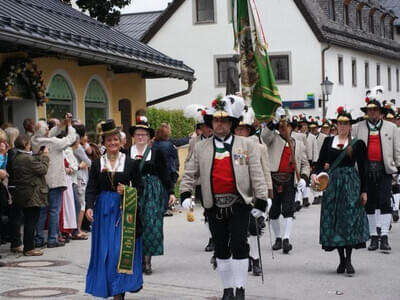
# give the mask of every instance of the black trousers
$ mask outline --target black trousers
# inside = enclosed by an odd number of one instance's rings
[[[235,259],[245,259],[249,257],[249,246],[247,242],[247,237],[250,212],[250,206],[243,203],[235,203],[232,207],[227,209],[228,213],[223,215],[222,219],[219,212],[220,208],[214,207],[206,210],[206,212],[212,237],[215,243],[215,254],[218,259],[229,259],[231,256]]]
[[[367,214],[374,214],[376,209],[380,209],[382,214],[388,214],[392,213],[391,195],[392,189],[392,176],[390,175],[384,174],[377,179],[378,180],[373,180],[373,178],[369,177],[368,182],[368,190],[367,194],[368,200],[366,204],[365,209]]]
[[[11,248],[15,248],[20,246],[21,244],[22,246],[21,231],[21,227],[23,220],[23,210],[20,206],[15,203],[13,203],[10,208],[10,218],[9,222],[10,230],[10,238]]]
[[[40,212],[40,207],[26,207],[28,208],[23,208],[24,219],[24,231],[23,240],[24,248],[24,252],[29,251],[35,248],[34,240],[36,223],[37,223],[39,218]]]
[[[285,218],[294,217],[295,205],[295,195],[294,178],[292,175],[289,180],[283,184],[282,192],[278,193],[276,188],[274,188],[274,197],[272,200],[272,205],[269,213],[270,219],[278,219],[281,213]],[[275,181],[274,184],[275,187]]]

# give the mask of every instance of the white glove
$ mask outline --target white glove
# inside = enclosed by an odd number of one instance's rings
[[[193,199],[187,198],[182,202],[181,206],[182,204],[182,206],[185,210],[189,210],[189,209],[194,207],[195,205],[195,203],[191,200]]]
[[[258,218],[262,216],[263,216],[263,212],[260,210],[256,208],[253,208],[251,211],[252,216],[257,219]]]
[[[298,181],[297,186],[298,191],[303,191],[305,189],[306,185],[306,183],[304,179],[302,178]]]
[[[286,115],[286,113],[284,109],[282,107],[278,107],[276,111],[275,118],[275,120],[273,120],[274,125],[275,124],[279,123],[282,117],[282,116]]]

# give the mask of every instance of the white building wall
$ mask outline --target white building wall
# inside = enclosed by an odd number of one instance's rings
[[[193,25],[193,0],[184,2],[181,6],[149,43],[149,45],[172,57],[181,59],[189,66],[195,69],[195,75],[197,79],[194,84],[193,90],[189,95],[177,98],[159,105],[159,107],[170,108],[182,108],[192,103],[197,103],[208,105],[219,94],[225,94],[225,87],[216,87],[215,72],[214,68],[215,56],[225,55],[230,56],[235,53],[233,49],[233,36],[232,25],[228,20],[228,10],[231,0],[216,0],[216,24]],[[289,54],[291,63],[291,83],[279,85],[280,92],[284,100],[305,100],[307,93],[313,92],[317,95],[320,89],[321,75],[321,46],[292,0],[257,0],[256,2],[269,46],[269,54]],[[147,89],[147,101],[152,100],[186,88],[186,83],[178,80],[164,79],[152,79],[146,81]]]
[[[331,117],[335,116],[336,108],[341,105],[345,106],[352,111],[353,116],[361,116],[360,107],[365,105],[365,93],[367,88],[365,86],[365,62],[369,62],[369,85],[371,88],[377,85],[377,78],[376,65],[380,64],[380,72],[381,84],[384,88],[384,98],[388,100],[393,99],[397,99],[396,105],[399,106],[400,102],[400,93],[397,89],[396,76],[396,69],[400,69],[400,61],[387,59],[374,55],[370,55],[354,50],[337,47],[333,47],[326,52],[326,75],[334,84],[332,95],[329,96],[327,116]],[[343,58],[344,76],[344,83],[339,85],[338,57],[340,54]],[[352,58],[355,58],[357,62],[357,85],[355,88],[352,83]],[[388,90],[388,67],[391,67],[391,91]]]

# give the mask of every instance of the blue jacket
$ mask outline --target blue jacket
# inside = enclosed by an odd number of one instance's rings
[[[178,173],[179,169],[179,161],[178,152],[176,148],[170,140],[166,141],[155,141],[152,146],[153,149],[157,149],[158,150],[163,154],[167,163],[168,172],[170,175],[176,173]]]

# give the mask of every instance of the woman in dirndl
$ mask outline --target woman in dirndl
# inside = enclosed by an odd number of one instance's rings
[[[138,162],[143,184],[143,193],[140,199],[140,212],[143,229],[143,270],[144,274],[148,275],[152,274],[151,260],[152,256],[159,256],[164,254],[163,240],[163,219],[167,206],[175,202],[174,187],[169,175],[166,160],[161,151],[152,149],[149,144],[154,135],[154,130],[148,125],[146,116],[139,116],[136,121],[136,125],[130,127],[130,133],[134,139],[135,143],[130,149],[128,155]]]
[[[94,296],[106,298],[112,296],[116,299],[124,299],[125,292],[138,292],[143,286],[142,270],[142,245],[140,219],[140,209],[138,208],[130,215],[125,215],[125,200],[122,196],[128,197],[125,187],[131,185],[137,189],[137,195],[141,195],[142,183],[137,163],[120,152],[121,135],[113,120],[108,120],[102,124],[102,138],[106,151],[99,159],[93,162],[90,172],[86,193],[86,200],[87,206],[86,217],[92,222],[91,253],[86,282],[86,292]],[[135,246],[128,249],[121,240],[125,240],[127,230],[135,234],[135,239],[130,233],[131,243]],[[122,270],[121,263],[127,261],[121,257],[128,251],[128,261],[132,264],[131,268]],[[132,226],[127,229],[124,224]],[[123,226],[124,234],[120,233]]]
[[[352,119],[351,115],[342,106],[337,109],[338,114],[336,122],[339,135],[325,138],[319,157],[311,178],[314,184],[319,185],[317,174],[323,171],[328,171],[329,177],[329,185],[324,193],[321,207],[320,228],[320,243],[325,251],[330,251],[337,249],[339,255],[340,261],[336,271],[340,274],[346,273],[350,276],[354,275],[355,271],[351,261],[352,249],[366,248],[366,242],[369,237],[368,221],[366,215],[364,207],[367,201],[367,170],[366,166],[367,158],[366,144],[361,140],[356,140],[351,138],[351,129]],[[357,169],[354,167],[357,162]]]

